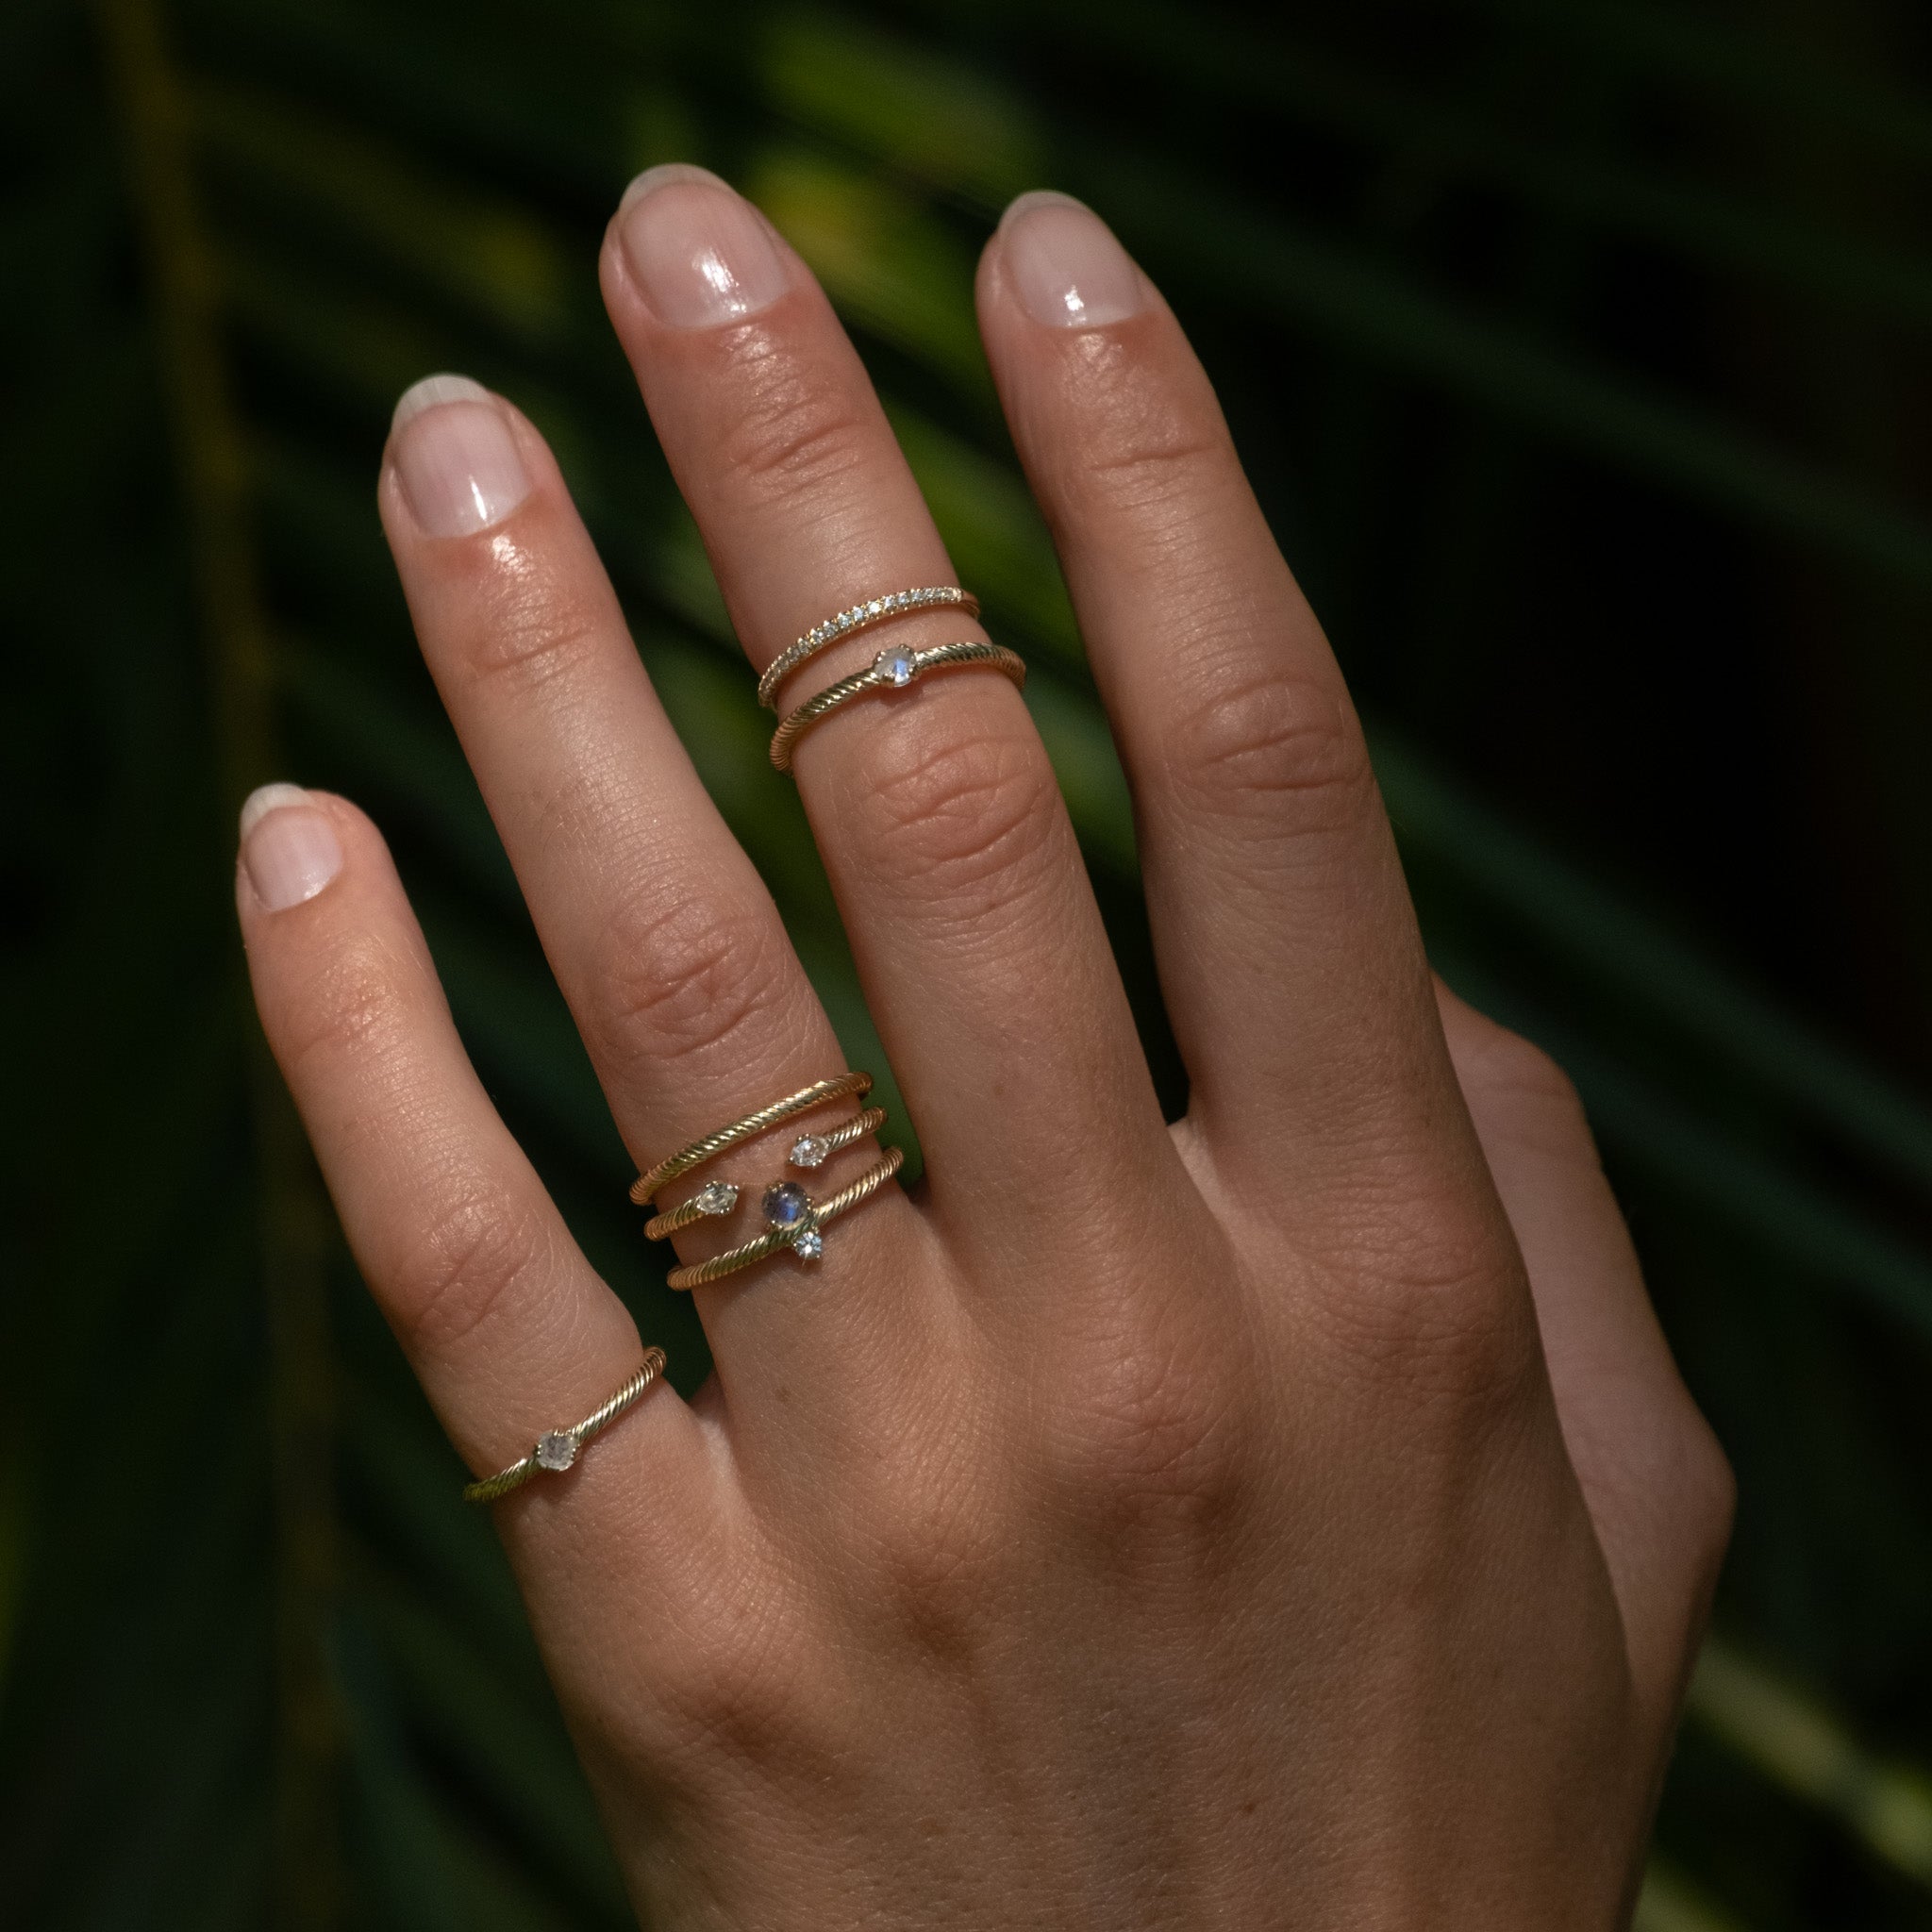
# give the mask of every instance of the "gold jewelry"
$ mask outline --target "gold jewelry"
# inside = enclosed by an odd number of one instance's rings
[[[849,608],[805,632],[769,665],[758,680],[758,701],[774,710],[777,689],[790,673],[840,639],[889,619],[931,608],[958,608],[971,618],[979,616],[979,599],[960,588],[948,586],[905,590]]]
[[[662,1187],[675,1178],[794,1115],[847,1096],[863,1099],[874,1083],[870,1073],[849,1072],[835,1078],[820,1081],[690,1143],[634,1181],[629,1191],[633,1205],[647,1206]]]
[[[493,1476],[467,1484],[462,1492],[465,1502],[488,1504],[519,1488],[541,1473],[559,1473],[572,1467],[584,1444],[629,1408],[662,1374],[667,1360],[661,1348],[647,1348],[641,1366],[613,1396],[587,1419],[571,1428],[545,1432],[537,1441],[530,1453]]]
[[[677,1208],[653,1217],[643,1228],[647,1240],[663,1240],[700,1220],[728,1214],[737,1208],[741,1190],[734,1183],[715,1181],[707,1184]],[[884,1108],[875,1107],[864,1109],[851,1120],[826,1133],[801,1135],[792,1144],[789,1162],[797,1167],[815,1170],[833,1153],[876,1131],[889,1118]]]
[[[817,1260],[823,1253],[823,1226],[865,1200],[893,1177],[903,1162],[903,1152],[891,1147],[877,1164],[843,1190],[821,1203],[814,1203],[798,1182],[781,1181],[766,1189],[761,1205],[772,1228],[768,1233],[702,1262],[674,1269],[667,1277],[669,1287],[683,1291],[715,1281],[790,1247],[804,1261]]]
[[[770,754],[774,766],[782,772],[791,770],[793,746],[803,734],[828,714],[870,691],[903,689],[930,671],[985,666],[998,671],[1022,688],[1027,675],[1023,658],[1003,645],[961,641],[921,650],[899,646],[880,652],[871,667],[834,683],[786,716],[771,738]]]

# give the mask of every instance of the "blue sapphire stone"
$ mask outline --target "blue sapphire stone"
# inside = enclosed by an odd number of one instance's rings
[[[805,1188],[794,1182],[783,1181],[773,1184],[765,1191],[761,1202],[762,1211],[769,1224],[777,1230],[796,1227],[810,1212],[810,1203]]]

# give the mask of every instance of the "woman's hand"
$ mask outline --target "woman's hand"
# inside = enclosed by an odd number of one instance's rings
[[[1164,1124],[1060,796],[1023,701],[1005,678],[966,671],[845,708],[801,741],[795,769],[876,1020],[926,1156],[919,1192],[890,1188],[833,1227],[815,1266],[784,1256],[696,1292],[718,1371],[691,1405],[655,1388],[563,1476],[544,1476],[495,1506],[546,1659],[641,1912],[687,1927],[1613,1927],[1627,1910],[1647,1819],[1729,1519],[1729,1474],[1674,1373],[1574,1095],[1545,1058],[1433,987],[1359,731],[1336,665],[1248,491],[1208,384],[1162,300],[1093,216],[1058,196],[1025,196],[984,257],[979,321],[1015,440],[1052,527],[1131,785],[1163,988],[1192,1088],[1187,1119]],[[423,646],[639,1167],[845,1062],[774,908],[665,720],[547,448],[509,404],[444,377],[405,397],[382,468],[380,507]],[[637,1366],[642,1343],[618,1297],[592,1274],[475,1080],[380,836],[342,800],[274,788],[247,810],[239,898],[258,1003],[366,1276],[463,1456],[484,1474],[594,1408]],[[855,599],[953,580],[946,556],[853,351],[806,268],[751,207],[699,170],[668,169],[632,187],[603,252],[607,302],[754,667]],[[980,635],[941,610],[834,646],[784,689],[791,706],[892,643]],[[662,1208],[716,1176],[757,1186],[782,1170],[788,1127],[664,1191]],[[687,1260],[745,1240],[746,1225],[701,1222],[678,1239]],[[813,1188],[842,1186],[877,1154],[839,1153]]]

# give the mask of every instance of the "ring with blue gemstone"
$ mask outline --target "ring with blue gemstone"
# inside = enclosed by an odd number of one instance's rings
[[[842,1190],[822,1201],[815,1201],[800,1183],[789,1179],[773,1182],[760,1195],[760,1208],[767,1223],[767,1233],[705,1260],[671,1271],[668,1286],[684,1291],[715,1281],[789,1249],[804,1261],[815,1261],[824,1254],[825,1225],[866,1200],[891,1181],[904,1161],[901,1149],[888,1148],[881,1160]]]

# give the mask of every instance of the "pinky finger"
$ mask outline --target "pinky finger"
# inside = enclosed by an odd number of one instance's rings
[[[238,905],[256,1000],[272,1050],[292,1091],[358,1265],[445,1426],[473,1472],[487,1475],[526,1454],[539,1434],[587,1417],[638,1368],[642,1347],[627,1310],[587,1263],[534,1172],[489,1101],[458,1040],[425,942],[381,837],[366,817],[341,798],[275,785],[254,794],[242,811]],[[657,1391],[571,1482],[608,1485],[630,1457],[647,1457],[652,1487],[693,1497],[706,1486],[697,1421],[669,1390]]]

